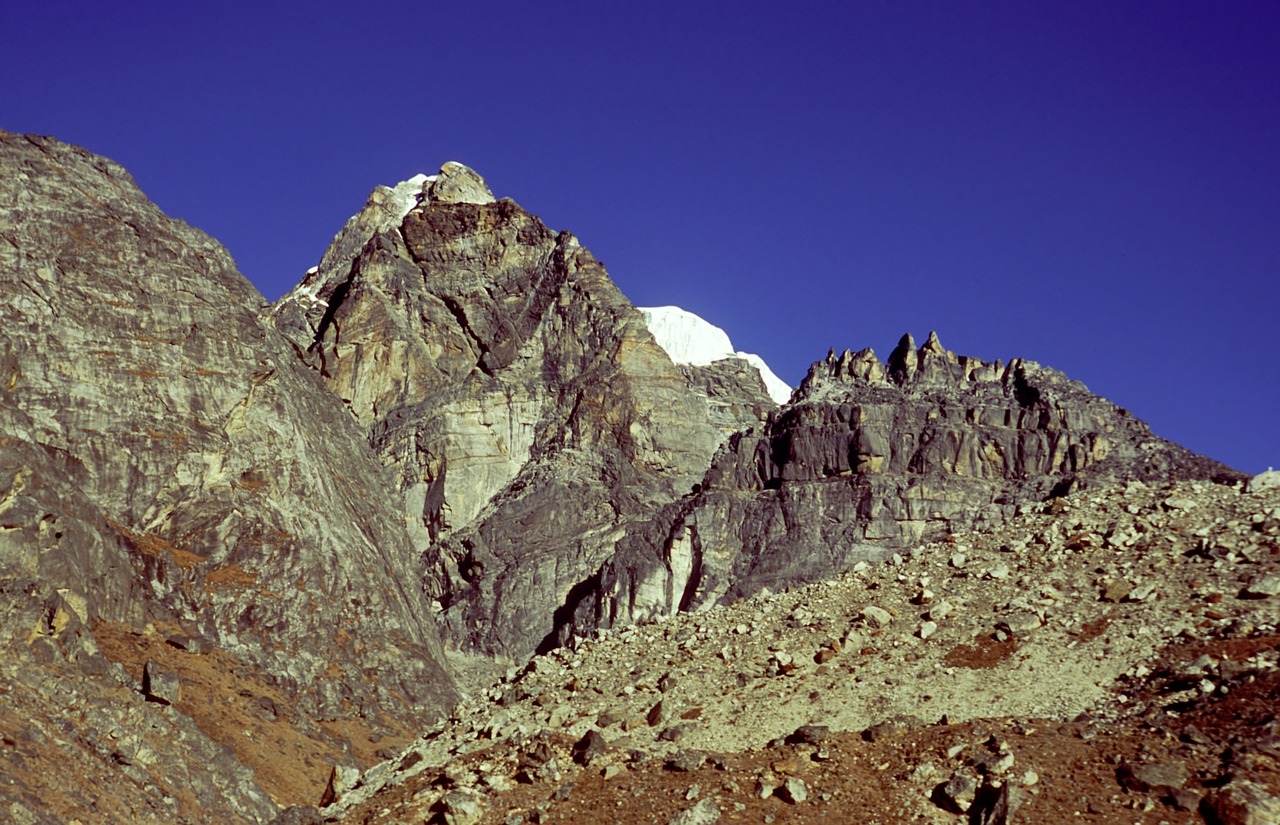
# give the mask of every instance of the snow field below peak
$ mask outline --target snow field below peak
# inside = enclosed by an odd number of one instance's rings
[[[726,358],[736,358],[746,361],[759,372],[769,395],[777,404],[784,404],[789,400],[792,388],[774,374],[763,359],[753,354],[735,351],[728,335],[725,331],[693,313],[675,306],[637,307],[644,317],[647,325],[657,342],[676,363],[697,366],[704,366]]]

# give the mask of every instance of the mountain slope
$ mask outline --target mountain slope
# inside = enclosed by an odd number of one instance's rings
[[[257,319],[261,298],[215,241],[158,211],[119,165],[49,139],[0,133],[0,406],[7,426],[0,447],[0,576],[5,588],[10,644],[31,632],[58,640],[58,633],[21,628],[29,604],[51,599],[54,612],[74,619],[76,636],[51,667],[77,671],[76,651],[94,654],[94,627],[107,622],[141,631],[148,622],[225,654],[236,668],[288,693],[303,726],[336,743],[343,735],[318,733],[317,722],[345,725],[358,737],[423,723],[444,712],[456,695],[424,597],[414,584],[417,567],[398,508],[387,501],[393,488],[356,425],[294,354],[287,341]],[[227,816],[259,819],[264,796],[238,779],[214,797],[185,798],[184,817],[203,805],[239,807]],[[91,690],[80,697],[116,693],[123,671],[106,672],[94,658]],[[191,735],[221,741],[229,732],[206,719],[203,733],[181,720]],[[174,763],[200,764],[173,751]]]

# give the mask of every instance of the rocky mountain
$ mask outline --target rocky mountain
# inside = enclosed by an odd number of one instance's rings
[[[699,392],[655,341],[643,317],[617,290],[598,261],[568,232],[554,232],[509,200],[496,200],[476,172],[452,162],[435,174],[378,190],[335,239],[315,272],[273,309],[273,321],[365,428],[371,446],[397,476],[407,524],[426,567],[426,584],[446,637],[465,651],[522,660],[549,640],[556,609],[611,556],[618,541],[660,506],[691,490],[724,437],[772,409],[757,374],[753,386],[735,374],[704,380]]]
[[[632,532],[559,628],[560,638],[707,606],[837,575],[859,562],[879,562],[946,534],[998,525],[1027,505],[1074,489],[1126,480],[1186,479],[1241,480],[1241,474],[1152,435],[1145,424],[1057,372],[1023,360],[989,363],[948,352],[933,333],[919,349],[908,333],[883,364],[870,349],[834,355],[814,364],[789,404],[771,413],[765,425],[736,433],[715,458],[697,491],[662,511],[648,530]]]
[[[228,666],[286,693],[317,742],[412,728],[444,713],[456,698],[398,504],[376,490],[395,490],[357,424],[296,356],[288,341],[258,319],[262,300],[218,244],[151,205],[123,168],[50,139],[0,133],[0,410],[4,425],[0,464],[0,576],[7,690],[32,690],[21,711],[51,749],[98,752],[144,774],[176,763],[202,776],[236,764],[222,749],[230,732],[208,719],[167,715],[172,749],[144,733],[156,715],[144,697],[179,706],[177,695],[131,693],[131,726],[100,706],[119,703],[125,671],[106,667],[95,640],[104,625],[165,634],[185,650],[217,650]],[[178,775],[156,783],[155,816],[164,821],[218,814],[230,821],[260,821],[273,806],[254,782],[188,783],[185,797],[169,787]],[[21,804],[33,810],[50,805],[40,783],[57,780],[33,768],[30,775],[7,771]],[[22,667],[27,656],[50,663],[42,671]]]
[[[1144,716],[1120,714],[1108,691],[1182,642],[1204,642],[1220,657],[1259,654],[1274,637],[1276,483],[1254,480],[1154,436],[1142,422],[1057,372],[1023,360],[988,363],[905,337],[885,363],[869,350],[819,360],[793,394],[707,322],[676,309],[636,310],[573,234],[553,231],[459,163],[376,190],[291,293],[267,305],[216,242],[154,207],[119,165],[47,138],[0,135],[0,696],[0,808],[13,822],[177,822],[574,821],[641,795],[664,794],[645,821],[714,822],[721,810],[820,821],[846,798],[832,771],[875,781],[858,760],[884,761],[927,790],[933,774],[884,749],[859,752],[855,732],[909,730],[950,784],[942,800],[1013,787],[1001,741],[988,762],[957,764],[943,740],[976,736],[998,701],[1027,728],[1105,709],[1129,744],[1142,743]],[[1215,766],[1207,744],[1184,759],[1208,816],[1272,782],[1258,760]],[[1258,682],[1235,709],[1252,714],[1273,679],[1269,653],[1244,669],[1214,665],[1221,697]],[[912,790],[861,818],[954,817]],[[940,734],[894,719],[926,705],[955,725]],[[1266,753],[1268,739],[1253,729],[1208,740]],[[760,783],[751,800],[727,783]],[[796,808],[817,792],[824,807]]]

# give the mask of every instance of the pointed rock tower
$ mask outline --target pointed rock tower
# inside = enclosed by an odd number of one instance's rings
[[[663,504],[685,494],[698,482],[725,432],[757,420],[759,405],[725,402],[713,410],[648,331],[644,319],[611,282],[602,265],[568,232],[554,232],[508,199],[495,200],[476,172],[450,162],[438,174],[377,191],[336,237],[317,269],[272,310],[275,322],[364,428],[374,449],[398,476],[402,508],[447,636],[464,650],[522,658],[544,643],[554,628],[553,615],[610,558],[619,539]]]

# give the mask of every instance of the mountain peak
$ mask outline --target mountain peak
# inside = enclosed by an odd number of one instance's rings
[[[437,175],[433,176],[427,193],[432,200],[447,203],[462,203],[485,204],[494,202],[495,198],[482,176],[466,165],[453,161],[447,161],[441,168]]]

